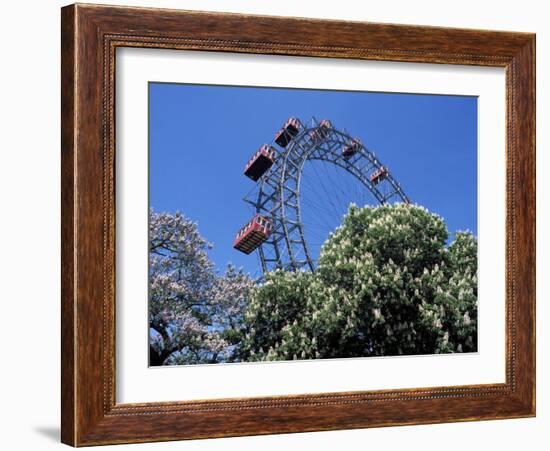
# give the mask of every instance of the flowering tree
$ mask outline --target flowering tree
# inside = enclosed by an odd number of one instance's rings
[[[422,354],[475,351],[477,347],[477,242],[471,233],[458,232],[453,243],[447,247],[448,232],[442,218],[418,206],[399,204],[362,208],[351,206],[342,224],[323,245],[316,273],[276,271],[268,275],[264,284],[255,291],[245,314],[244,336],[242,346],[242,358],[248,360],[269,360],[356,357],[377,355]]]
[[[209,260],[207,252],[211,245],[200,236],[196,224],[180,214],[156,213],[151,210],[149,224],[149,262],[150,282],[149,295],[150,365],[197,363],[213,363],[233,360],[242,320],[242,314],[247,294],[253,283],[249,276],[229,264],[224,275],[216,274],[213,263]]]

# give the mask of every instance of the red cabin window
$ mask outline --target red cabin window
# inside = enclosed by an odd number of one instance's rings
[[[370,177],[370,181],[375,185],[376,185],[386,178],[388,174],[387,168],[383,166],[382,166],[374,172]]]
[[[311,138],[314,142],[318,142],[328,137],[330,129],[332,129],[332,125],[330,121],[328,120],[321,120],[317,128],[311,132],[310,136]]]
[[[352,156],[357,153],[361,146],[361,141],[358,139],[354,139],[351,141],[343,147],[342,151],[342,155],[345,159],[349,159]]]
[[[293,117],[290,117],[283,126],[277,133],[275,136],[275,141],[278,145],[282,147],[286,147],[291,140],[298,134],[301,127],[299,120]]]
[[[272,229],[272,225],[271,220],[264,216],[257,213],[237,234],[235,238],[233,247],[238,250],[246,254],[249,254],[253,251],[270,236]]]
[[[332,128],[332,124],[330,121],[330,120],[325,119],[320,121],[319,126],[323,129],[327,130]]]
[[[245,166],[243,174],[255,181],[257,181],[262,175],[266,173],[273,164],[275,160],[276,151],[273,147],[266,144],[264,144],[252,157]]]

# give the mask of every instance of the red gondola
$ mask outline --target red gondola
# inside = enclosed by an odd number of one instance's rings
[[[370,180],[375,186],[388,176],[388,171],[386,167],[382,166],[374,172],[370,177]]]
[[[256,181],[266,172],[267,172],[274,162],[276,153],[275,149],[271,146],[264,144],[252,157],[245,166],[244,171],[244,175],[245,175],[255,181]]]
[[[257,213],[236,235],[233,245],[234,248],[246,254],[249,254],[253,251],[270,236],[272,229],[272,223],[268,218]]]
[[[357,153],[361,146],[361,141],[357,138],[352,140],[342,148],[342,156],[346,159],[348,159],[352,156]]]
[[[332,130],[332,125],[330,121],[325,119],[326,120],[321,120],[317,129],[313,130],[310,135],[311,139],[315,142],[318,142],[328,137],[328,135],[331,128]]]
[[[297,135],[299,131],[301,126],[299,120],[291,116],[286,122],[281,129],[276,133],[275,137],[275,141],[278,145],[282,147],[286,147],[292,138]]]

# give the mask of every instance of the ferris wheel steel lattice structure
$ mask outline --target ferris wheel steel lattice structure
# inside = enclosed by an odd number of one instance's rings
[[[295,118],[290,118],[277,133],[271,144],[265,144],[254,154],[245,167],[244,174],[257,183],[244,200],[254,209],[254,217],[237,233],[233,247],[247,254],[257,250],[263,274],[277,269],[315,271],[316,261],[306,238],[307,227],[304,223],[301,190],[305,163],[317,161],[330,164],[340,171],[344,171],[352,176],[359,189],[369,193],[374,203],[383,204],[399,202],[410,203],[409,199],[389,170],[359,139],[353,137],[345,130],[338,129],[328,120],[318,121],[312,117],[306,124]],[[320,196],[319,202],[327,202],[326,196]]]

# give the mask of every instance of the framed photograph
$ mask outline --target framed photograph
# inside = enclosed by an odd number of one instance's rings
[[[62,442],[77,446],[524,417],[535,416],[535,38],[534,34],[77,4],[62,8]]]

